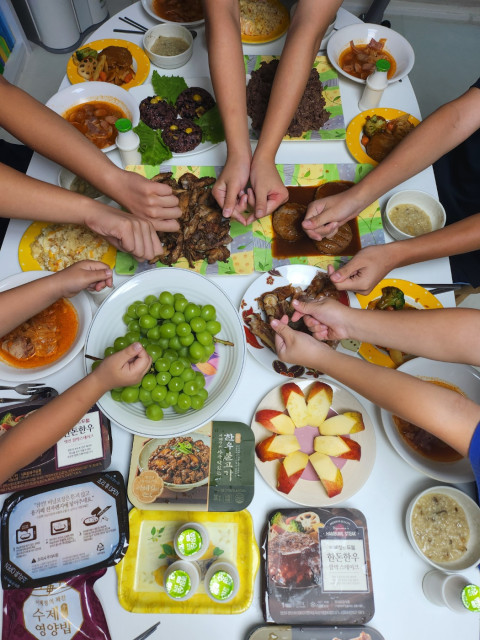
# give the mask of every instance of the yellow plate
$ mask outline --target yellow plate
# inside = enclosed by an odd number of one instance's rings
[[[346,144],[352,156],[360,163],[365,163],[377,166],[377,162],[368,156],[364,147],[361,143],[361,139],[363,134],[363,128],[365,124],[367,116],[379,115],[383,117],[387,120],[391,120],[399,117],[407,113],[400,110],[389,108],[377,108],[368,110],[362,112],[352,119],[347,128],[346,133]],[[411,114],[408,119],[415,127],[421,122]]]
[[[83,44],[79,49],[87,47],[100,51],[109,46],[118,46],[127,48],[132,55],[133,61],[133,66],[135,73],[134,79],[120,86],[127,90],[134,86],[142,85],[149,75],[150,67],[150,62],[143,49],[135,44],[125,40],[117,39],[105,39]],[[77,71],[77,67],[74,63],[71,56],[66,69],[68,80],[73,84],[85,82],[87,81],[79,75]]]
[[[267,35],[250,36],[242,33],[241,38],[242,42],[246,44],[262,44],[274,41],[284,35],[288,29],[290,22],[290,17],[286,8],[277,0],[269,0],[269,3],[276,8],[283,14],[283,18],[278,28],[274,31]]]
[[[358,300],[362,308],[366,309],[368,305],[371,301],[381,297],[382,293],[382,288],[389,286],[393,286],[402,290],[405,296],[406,303],[419,309],[428,309],[443,308],[443,306],[437,298],[431,293],[419,285],[411,282],[399,279],[384,279],[367,295],[356,294]],[[372,363],[390,368],[396,368],[396,365],[385,350],[380,349],[376,346],[368,343],[362,343],[358,351],[359,354],[368,361]]]
[[[118,594],[120,605],[128,611],[136,613],[240,614],[250,606],[253,599],[254,583],[259,564],[259,551],[254,536],[252,516],[245,510],[237,512],[147,511],[134,508],[129,512],[130,540],[128,549],[123,561],[116,566],[118,582]],[[186,601],[174,601],[167,596],[163,587],[163,574],[170,561],[179,559],[173,553],[173,539],[176,529],[186,522],[199,522],[209,531],[210,543],[205,555],[197,561],[201,566],[206,559],[217,558],[234,563],[239,571],[240,585],[238,593],[231,601],[224,603],[212,601],[206,593],[201,581],[196,594]]]
[[[31,245],[44,228],[55,223],[51,222],[42,222],[38,221],[32,223],[25,231],[19,243],[18,254],[19,261],[22,271],[29,271],[44,270],[43,268],[32,255],[31,250]],[[101,261],[103,262],[113,269],[115,265],[117,249],[110,245],[110,246],[106,253],[102,256]]]

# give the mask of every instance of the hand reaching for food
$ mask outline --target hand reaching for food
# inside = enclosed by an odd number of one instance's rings
[[[115,199],[131,213],[136,216],[150,220],[157,231],[168,232],[174,232],[179,230],[179,225],[176,219],[180,218],[181,212],[177,196],[173,194],[172,188],[167,184],[151,181],[136,173],[121,170],[121,175],[116,178]]]
[[[319,241],[326,237],[331,239],[337,232],[339,227],[355,217],[359,214],[364,207],[358,205],[353,192],[355,186],[351,189],[341,193],[316,200],[309,204],[302,226],[309,237],[315,240]]]
[[[287,323],[288,319],[285,315],[281,320],[272,320],[271,325],[275,332],[275,346],[278,357],[283,361],[292,364],[296,364],[315,369],[319,368],[319,363],[320,355],[322,350],[330,350],[329,346],[315,340],[312,336],[300,331],[296,331],[290,328]]]
[[[332,340],[336,341],[350,337],[350,331],[347,319],[352,309],[337,301],[330,298],[324,298],[320,300],[312,302],[303,302],[299,300],[293,300],[293,306],[295,310],[291,321],[296,322],[299,318],[303,317],[306,325],[315,339],[319,341]]]
[[[248,225],[255,219],[259,219],[272,213],[279,207],[287,201],[289,196],[288,191],[282,181],[274,163],[258,160],[254,157],[251,167],[250,180],[252,188],[248,190],[248,203],[254,210],[254,215],[252,214],[247,221]]]
[[[396,266],[394,258],[395,248],[389,244],[365,247],[348,262],[336,271],[331,264],[328,268],[328,273],[331,281],[338,290],[353,291],[366,295],[370,293],[375,286]]]
[[[105,286],[112,287],[113,285],[112,270],[103,262],[91,260],[83,260],[72,265],[58,272],[52,276],[55,280],[55,287],[62,297],[72,297],[84,289],[88,289],[96,291],[101,291]]]
[[[228,157],[225,165],[212,190],[213,195],[219,205],[222,209],[222,213],[225,218],[232,218],[238,221],[243,225],[247,225],[247,219],[244,214],[247,208],[247,196],[245,190],[249,179],[250,163],[250,157],[245,161],[238,159]]]
[[[135,342],[124,349],[113,354],[105,358],[100,364],[90,375],[94,376],[98,381],[99,387],[103,388],[107,391],[117,387],[131,386],[139,383],[150,368],[152,359],[139,342]]]

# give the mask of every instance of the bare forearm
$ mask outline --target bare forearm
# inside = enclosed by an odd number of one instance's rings
[[[480,420],[480,407],[458,393],[399,372],[365,362],[356,357],[349,356],[333,351],[334,350],[318,352],[310,365],[321,370],[376,404],[412,423],[418,425],[445,441],[461,453],[467,455],[470,441],[476,426]]]
[[[409,310],[389,312],[349,309],[346,315],[348,336],[354,339],[365,342],[383,345],[419,356],[450,362],[459,362],[475,365],[480,365],[480,311],[473,309],[454,309]]]
[[[293,18],[275,77],[263,126],[255,157],[274,161],[277,150],[299,104],[305,89],[312,66],[326,28],[333,18],[340,3],[335,0],[321,3],[304,1],[299,2]]]
[[[47,276],[21,286],[10,289],[0,293],[0,304],[3,309],[8,309],[8,314],[0,314],[0,336],[3,336],[62,297],[62,293],[58,286],[58,279],[56,275],[51,276]]]
[[[229,154],[236,154],[250,156],[251,152],[247,123],[245,70],[241,43],[239,2],[211,0],[206,0],[204,4],[207,22],[206,33],[209,56],[209,64],[212,81],[223,122]]]
[[[88,410],[98,399],[107,390],[101,380],[101,376],[91,374],[37,411],[30,415],[0,438],[0,485],[18,470],[31,462],[53,445],[79,421]]]
[[[371,172],[353,189],[351,195],[355,195],[359,200],[358,213],[376,199],[394,187],[428,167],[449,151],[457,146],[476,130],[480,127],[480,89],[472,88],[461,97],[441,107],[420,124]]]

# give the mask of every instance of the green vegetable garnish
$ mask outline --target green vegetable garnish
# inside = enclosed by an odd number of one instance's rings
[[[396,287],[390,286],[382,288],[382,295],[376,305],[376,309],[383,310],[390,308],[397,310],[403,309],[405,305],[405,299],[404,294],[401,290]]]
[[[134,130],[138,135],[140,140],[139,150],[142,156],[142,164],[149,165],[158,165],[172,157],[172,153],[164,143],[161,134],[161,130],[153,130],[144,123],[141,120]]]
[[[198,119],[194,120],[202,130],[202,142],[208,141],[214,144],[225,140],[225,134],[219,110],[217,104],[211,109],[209,110]]]
[[[81,61],[88,57],[97,58],[98,54],[99,53],[95,50],[89,47],[85,47],[85,48],[77,50],[75,54],[78,60]]]
[[[184,78],[176,76],[162,76],[155,70],[152,75],[152,85],[156,95],[161,96],[161,98],[170,104],[174,105],[181,92],[188,88]]]

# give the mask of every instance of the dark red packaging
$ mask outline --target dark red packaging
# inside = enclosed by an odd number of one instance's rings
[[[81,640],[111,640],[103,609],[93,587],[95,582],[104,575],[106,569],[69,578],[64,581],[36,588],[7,590],[3,594],[3,621],[2,640],[54,640],[59,637]]]

